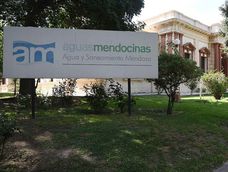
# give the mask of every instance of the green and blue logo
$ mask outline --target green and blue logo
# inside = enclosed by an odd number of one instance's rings
[[[32,42],[22,41],[14,41],[13,44],[13,57],[17,60],[15,61],[21,64],[38,63],[49,63],[53,64],[54,62],[54,58],[55,42],[46,44],[39,44],[39,45],[31,43]]]

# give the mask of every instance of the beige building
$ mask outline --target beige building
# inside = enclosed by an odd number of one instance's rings
[[[188,17],[181,13],[177,11],[170,11],[157,16],[153,17],[145,21],[146,25],[144,30],[148,32],[157,32],[159,35],[159,42],[160,52],[165,51],[172,54],[173,48],[169,45],[178,41],[177,47],[181,55],[186,58],[192,59],[197,62],[197,65],[202,68],[202,70],[206,72],[209,70],[213,70],[224,71],[225,74],[228,75],[228,62],[225,56],[222,52],[223,40],[220,34],[220,25],[219,23],[209,26],[202,23],[194,19]]]
[[[0,92],[8,92],[9,79],[2,78],[1,80],[0,78]]]

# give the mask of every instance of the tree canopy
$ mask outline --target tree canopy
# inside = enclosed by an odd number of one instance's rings
[[[70,28],[93,29],[120,30],[131,30],[131,31],[140,29],[141,24],[138,24],[132,21],[132,18],[136,15],[140,14],[141,10],[144,5],[144,0],[92,0],[71,0],[67,1],[63,0],[5,0],[1,2],[0,9],[1,13],[0,17],[3,21],[4,25],[23,26],[36,26],[49,27]]]
[[[223,38],[224,36],[225,42],[226,47],[224,47],[224,49],[227,53],[228,49],[227,50],[228,42],[228,1],[224,1],[226,2],[220,7],[220,11],[221,11],[224,18],[223,22],[222,23],[222,27],[221,31]]]
[[[196,66],[196,62],[195,61],[186,59],[182,57],[178,54],[172,54],[162,53],[159,57],[159,78],[154,80],[156,85],[163,89],[169,98],[168,106],[167,110],[167,114],[172,114],[172,110],[175,98],[176,91],[177,91],[180,84],[185,83],[191,82],[195,80],[201,76],[202,72],[199,67]]]
[[[0,21],[3,26],[9,25],[12,26],[25,26],[44,27],[53,28],[51,27],[62,28],[89,29],[94,29],[132,31],[138,30],[142,28],[144,23],[136,23],[131,20],[136,15],[140,14],[141,10],[144,5],[144,0],[66,0],[2,0],[0,3]],[[30,79],[20,79],[20,94],[30,94],[31,92],[30,86],[35,82]]]
[[[3,41],[2,43],[3,39],[2,31],[0,29],[0,78],[1,78],[3,70]]]

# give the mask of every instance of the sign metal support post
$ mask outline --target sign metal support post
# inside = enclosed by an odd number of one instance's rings
[[[31,88],[32,86],[31,94],[31,101],[32,99],[31,103],[32,117],[32,119],[35,119],[36,115],[35,117],[35,103],[36,105],[35,101],[36,103],[35,97],[36,99],[36,95],[35,90],[36,92],[35,83],[35,79],[33,79],[32,84]]]
[[[131,116],[131,80],[132,79],[128,78],[128,115]]]

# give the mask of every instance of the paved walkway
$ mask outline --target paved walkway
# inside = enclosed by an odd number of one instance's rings
[[[228,162],[226,162],[223,166],[213,171],[214,172],[228,172]]]

